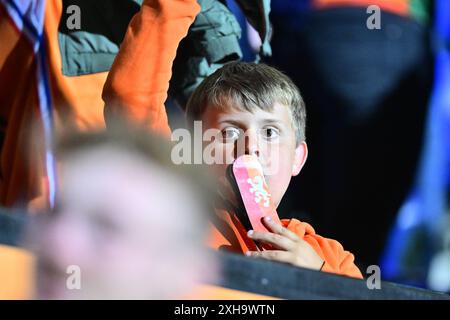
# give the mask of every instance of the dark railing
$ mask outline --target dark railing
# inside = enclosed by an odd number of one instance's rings
[[[228,288],[286,299],[343,299],[390,300],[394,299],[413,300],[450,300],[450,296],[442,293],[386,282],[381,282],[381,289],[368,289],[367,280],[362,280],[294,267],[285,264],[249,258],[239,255],[220,252],[219,257],[222,267],[223,279],[219,285]]]
[[[366,280],[361,280],[294,267],[284,264],[246,257],[225,252],[215,253],[220,261],[223,277],[218,285],[227,288],[285,299],[383,299],[430,300],[434,299],[441,300],[450,300],[449,295],[387,282],[381,282],[381,289],[369,289]],[[0,244],[15,246],[20,245],[21,237],[26,220],[25,216],[17,213],[9,213],[0,211]]]

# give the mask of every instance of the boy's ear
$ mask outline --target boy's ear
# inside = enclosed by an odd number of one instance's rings
[[[299,174],[307,159],[308,154],[308,150],[306,142],[305,143],[304,141],[299,144],[295,150],[295,156],[293,165],[292,170],[292,176],[296,176]]]

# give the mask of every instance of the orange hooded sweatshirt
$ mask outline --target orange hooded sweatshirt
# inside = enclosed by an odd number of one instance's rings
[[[37,58],[30,41],[22,29],[18,28],[7,11],[4,1],[0,5],[0,171],[0,206],[11,207],[26,205],[32,211],[48,208],[47,180],[45,166],[45,152],[43,126],[38,95],[37,70]],[[46,0],[45,5],[45,15],[43,33],[46,56],[46,67],[52,104],[51,112],[55,131],[59,133],[63,129],[75,128],[83,130],[95,129],[104,127],[103,108],[104,104],[101,98],[102,89],[107,76],[106,72],[75,77],[63,76],[61,55],[58,38],[58,29],[63,11],[63,2],[59,0]]]
[[[110,117],[119,115],[138,122],[151,129],[166,135],[170,134],[164,103],[167,97],[167,93],[171,76],[171,69],[179,42],[186,36],[189,27],[198,13],[200,8],[196,0],[145,0],[140,11],[135,15],[129,26],[124,40],[104,86],[103,97],[105,104],[105,117],[107,124]],[[343,248],[337,241],[324,238],[316,234],[313,228],[309,224],[301,222],[295,219],[281,221],[285,227],[297,234],[300,238],[308,242],[317,253],[325,262],[322,271],[344,275],[358,278],[362,278],[361,273],[354,263],[354,256]],[[216,210],[217,217],[211,227],[211,235],[208,245],[216,249],[226,249],[230,251],[244,253],[249,250],[256,250],[255,242],[247,237],[247,232],[235,214],[224,211]]]

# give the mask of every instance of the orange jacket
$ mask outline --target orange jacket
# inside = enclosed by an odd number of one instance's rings
[[[408,16],[410,13],[410,0],[312,0],[312,7],[318,9],[322,9],[343,6],[349,6],[364,7],[366,8],[372,5],[377,5],[383,10],[403,16]]]
[[[44,160],[45,154],[40,109],[37,93],[36,58],[28,38],[18,29],[1,4],[0,5],[0,129],[4,139],[0,149],[0,205],[10,207],[20,204],[28,205],[30,209],[43,208],[47,206],[46,184]],[[63,7],[61,0],[46,0],[45,5],[44,36],[47,55],[46,59],[52,104],[52,113],[55,130],[74,128],[84,130],[104,127],[103,108],[104,104],[101,98],[102,89],[107,76],[106,72],[76,77],[69,77],[62,74],[62,64],[58,38],[58,29]]]
[[[340,243],[335,240],[325,238],[316,234],[312,226],[296,219],[281,219],[283,225],[309,244],[325,262],[322,271],[358,278],[362,278],[362,274],[358,268],[354,263],[354,257],[352,253],[345,251]],[[211,233],[207,244],[214,249],[227,250],[232,252],[245,254],[248,250],[255,251],[257,248],[253,240],[247,237],[247,231],[236,215],[225,211],[216,211],[217,217],[211,227]]]
[[[201,9],[196,0],[177,0],[165,1],[149,0],[144,2],[140,11],[132,18],[119,52],[112,66],[104,88],[103,97],[105,104],[104,112],[106,123],[113,117],[125,117],[166,135],[171,134],[164,105],[169,87],[169,82],[172,73],[171,69],[179,42],[187,35],[188,29]]]
[[[199,6],[195,0],[180,0],[168,1],[146,0],[140,12],[132,20],[118,54],[110,72],[104,88],[103,97],[106,103],[105,109],[106,121],[110,115],[119,114],[145,125],[150,128],[166,134],[170,132],[164,107],[171,74],[171,67],[176,55],[176,50],[179,43],[186,34],[190,25],[199,11]],[[341,245],[336,241],[316,235],[313,228],[307,224],[292,218],[292,220],[283,220],[284,225],[310,244],[319,255],[325,260],[323,271],[363,278],[360,272],[353,262],[353,254],[343,250]],[[255,244],[247,237],[245,229],[236,216],[224,211],[217,211],[217,220],[212,227],[212,233],[208,244],[215,249],[224,248],[236,252],[244,253],[248,250],[256,250]]]

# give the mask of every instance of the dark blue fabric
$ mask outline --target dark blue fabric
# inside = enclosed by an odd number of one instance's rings
[[[27,219],[26,216],[17,212],[8,212],[4,209],[0,209],[0,244],[15,246],[20,245],[22,239],[22,235],[25,225]]]

